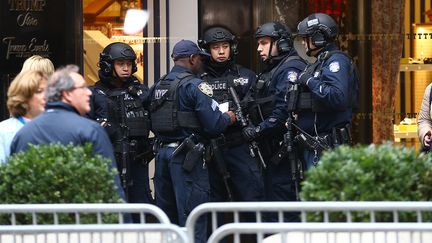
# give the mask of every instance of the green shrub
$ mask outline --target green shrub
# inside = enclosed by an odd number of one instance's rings
[[[301,199],[307,201],[427,201],[431,199],[432,195],[432,160],[430,155],[418,154],[414,149],[394,146],[389,142],[379,145],[359,146],[353,147],[345,146],[341,146],[335,149],[324,153],[317,167],[306,172],[305,179],[302,185]],[[358,213],[353,217],[359,221],[369,220],[369,214]],[[392,215],[388,213],[381,213],[376,217],[383,221],[390,220]],[[401,221],[404,218],[412,218],[412,213],[407,216],[401,215]],[[338,220],[339,216],[333,216],[333,219]]]
[[[120,201],[115,185],[114,180],[115,170],[109,171],[109,167],[110,161],[98,155],[94,156],[91,144],[75,147],[71,145],[65,146],[57,144],[49,145],[35,146],[31,145],[27,151],[13,155],[9,158],[9,162],[0,166],[0,204],[56,203],[116,203]],[[63,223],[68,223],[73,222],[73,216],[67,215],[62,215]],[[38,219],[38,223],[52,223],[51,216],[47,215],[41,220]],[[21,215],[18,221],[22,223],[28,223],[29,215]],[[9,216],[3,215],[2,222],[4,225],[9,220]],[[89,221],[94,216],[89,216],[82,221]]]

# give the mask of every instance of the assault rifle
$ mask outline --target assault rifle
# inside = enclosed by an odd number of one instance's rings
[[[292,114],[290,114],[287,120],[287,131],[284,135],[284,142],[282,147],[272,159],[272,161],[280,161],[284,157],[288,156],[288,160],[290,164],[291,170],[291,179],[295,187],[296,199],[299,200],[299,190],[300,182],[304,179],[303,170],[303,165],[301,161],[298,157],[296,143],[301,143],[305,146],[315,151],[320,151],[325,150],[330,148],[326,141],[324,141],[319,137],[314,137],[309,134],[303,130],[296,124],[294,123]],[[294,127],[300,134],[294,137]]]
[[[251,124],[250,120],[243,115],[242,109],[239,98],[237,94],[237,93],[233,87],[230,87],[229,90],[236,106],[236,112],[235,112],[238,120],[240,121],[243,128],[248,126]],[[262,156],[261,151],[256,141],[251,141],[249,144],[250,155],[255,158],[258,154],[258,158],[261,164],[264,169],[267,167],[265,162]]]
[[[288,157],[288,161],[290,165],[291,175],[291,179],[294,185],[296,197],[297,200],[299,200],[299,189],[300,183],[303,178],[303,167],[301,162],[298,157],[298,153],[296,145],[294,136],[295,132],[293,128],[294,124],[292,112],[295,108],[298,96],[298,85],[291,83],[290,84],[288,91],[287,109],[289,113],[287,120],[287,132],[283,135],[284,140],[282,145],[278,152],[271,158],[271,162],[277,165],[281,162],[283,158]]]
[[[308,147],[313,150],[319,151],[331,149],[330,145],[328,145],[327,141],[324,140],[320,137],[315,137],[309,134],[303,130],[297,125],[294,123],[291,124],[301,133],[295,137],[295,140],[302,143]]]
[[[121,169],[120,176],[127,200],[129,200],[129,189],[131,185],[132,187],[133,182],[130,177],[130,160],[129,153],[130,149],[129,138],[129,128],[126,122],[127,118],[126,109],[124,101],[124,94],[116,96],[120,104],[120,112],[121,116],[120,125],[121,132],[120,145],[121,151],[120,155],[121,157],[119,162],[121,162]]]
[[[222,153],[218,145],[218,143],[216,139],[211,139],[210,142],[211,148],[213,152],[213,158],[214,158],[213,162],[215,162],[215,166],[217,167],[219,173],[221,174],[222,178],[227,194],[228,199],[229,201],[233,201],[232,191],[228,181],[230,177],[230,174],[227,169],[226,164],[223,158]]]
[[[291,179],[294,184],[296,199],[298,202],[299,198],[299,189],[300,183],[303,179],[303,167],[301,162],[298,157],[297,150],[294,143],[294,138],[293,123],[294,125],[292,114],[290,114],[287,120],[287,132],[284,136],[284,142],[286,146],[288,155],[288,160],[290,164],[291,170]]]

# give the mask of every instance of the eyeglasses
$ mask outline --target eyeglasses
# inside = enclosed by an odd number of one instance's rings
[[[88,88],[87,84],[82,84],[84,85],[73,87],[68,91],[72,91],[78,89],[88,89]]]

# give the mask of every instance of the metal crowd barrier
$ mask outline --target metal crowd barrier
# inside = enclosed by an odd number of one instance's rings
[[[62,242],[85,243],[105,243],[164,242],[188,242],[186,234],[181,228],[170,223],[169,219],[163,211],[154,205],[146,204],[8,204],[4,205],[0,205],[0,243],[58,243]],[[139,223],[131,223],[132,213],[136,219],[139,219]]]
[[[5,243],[143,243],[147,242],[152,243],[188,243],[187,234],[179,227],[172,224],[100,224],[80,225],[18,225],[6,227],[0,227],[0,242]]]
[[[207,243],[214,243],[219,242],[226,237],[230,235],[253,234],[257,234],[256,242],[261,243],[284,243],[288,242],[303,243],[428,243],[432,242],[432,223],[231,223],[222,226],[214,231]],[[264,235],[270,233],[279,233],[265,238]]]
[[[263,222],[263,215],[270,212],[278,214],[278,222],[283,222],[284,213],[293,212],[298,212],[300,215],[300,220],[303,224],[308,222],[308,216],[318,213],[322,219],[319,224],[322,227],[327,224],[333,225],[332,216],[336,213],[342,213],[345,217],[341,223],[346,227],[350,224],[357,224],[355,221],[356,214],[368,214],[369,219],[367,223],[370,224],[374,223],[380,224],[378,215],[384,213],[390,214],[392,224],[401,224],[400,219],[403,213],[409,212],[415,215],[415,219],[412,226],[419,226],[426,223],[424,221],[426,214],[432,215],[432,202],[236,202],[232,203],[209,203],[203,204],[195,208],[190,214],[186,223],[186,231],[192,243],[194,238],[195,224],[199,218],[206,215],[210,217],[211,229],[211,233],[216,231],[218,227],[223,227],[223,225],[218,225],[218,215],[222,213],[227,214],[231,214],[233,223],[248,224],[240,221],[241,214],[247,212],[255,215],[255,221],[260,227],[264,224],[272,224]],[[240,242],[239,234],[234,234],[234,242]]]
[[[57,225],[62,224],[62,219],[66,218],[68,220],[65,224],[81,224],[90,223],[103,224],[108,216],[110,216],[110,221],[117,221],[108,223],[119,223],[117,224],[127,223],[125,215],[135,214],[139,215],[140,223],[145,223],[149,215],[160,223],[169,224],[170,220],[162,210],[155,206],[150,204],[123,204],[6,204],[0,205],[0,226],[9,225],[23,224],[38,225],[38,219],[40,222],[43,218],[43,224]]]

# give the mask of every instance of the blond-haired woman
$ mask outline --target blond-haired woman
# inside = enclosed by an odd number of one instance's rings
[[[37,55],[34,55],[26,59],[20,72],[24,72],[32,70],[40,71],[44,73],[48,77],[55,71],[54,66],[50,59]]]
[[[16,78],[12,81],[7,94],[8,97],[7,102],[7,106],[11,117],[8,119],[0,122],[0,163],[6,162],[6,160],[10,153],[10,144],[17,131],[27,122],[44,111],[46,102],[45,97],[45,90],[47,83],[47,76],[43,71],[25,71],[18,74]]]

